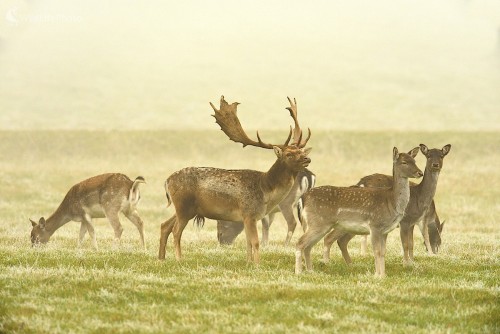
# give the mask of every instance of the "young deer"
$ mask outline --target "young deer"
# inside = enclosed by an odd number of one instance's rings
[[[266,216],[262,220],[262,239],[261,243],[263,246],[267,245],[269,237],[269,228],[272,223],[277,212],[281,212],[286,220],[288,228],[288,232],[285,241],[285,246],[288,246],[297,224],[294,214],[299,198],[307,191],[314,187],[315,179],[315,175],[307,169],[299,172],[296,178],[293,186],[288,195]],[[220,244],[231,245],[237,236],[243,231],[244,227],[242,222],[223,221],[219,220],[217,223],[217,236]]]
[[[166,181],[166,192],[168,204],[174,203],[176,214],[171,218],[162,224],[160,241],[159,258],[164,260],[166,243],[169,235],[173,231],[176,258],[180,261],[181,255],[180,241],[183,230],[190,219],[195,218],[202,221],[205,217],[216,220],[239,221],[243,222],[247,240],[247,259],[257,264],[259,260],[259,245],[256,222],[268,214],[286,197],[293,185],[298,172],[304,170],[311,161],[308,157],[310,150],[304,148],[311,135],[311,131],[304,142],[297,118],[297,105],[288,98],[291,107],[287,108],[295,123],[295,130],[290,129],[290,133],[284,145],[276,145],[264,143],[257,132],[258,141],[251,140],[244,131],[237,117],[237,102],[228,104],[222,95],[220,102],[220,111],[210,102],[215,114],[216,122],[220,125],[223,132],[232,140],[245,146],[249,145],[267,149],[273,149],[278,159],[266,173],[252,170],[228,170],[213,168],[188,167],[174,173]],[[294,137],[293,143],[289,145],[293,131]]]
[[[46,220],[42,216],[38,224],[30,219],[32,225],[31,238],[32,246],[39,243],[46,244],[55,231],[70,221],[81,222],[79,240],[80,246],[87,231],[92,239],[93,248],[97,249],[97,245],[95,233],[91,219],[107,217],[114,230],[116,240],[119,241],[123,230],[118,215],[121,211],[139,230],[141,245],[145,248],[144,237],[144,224],[138,214],[136,207],[140,199],[139,183],[145,183],[145,179],[139,175],[133,182],[125,175],[117,173],[109,173],[92,177],[72,186],[55,212]]]
[[[424,243],[429,253],[438,251],[441,241],[442,223],[441,225],[435,209],[435,205],[433,200],[437,185],[438,177],[443,165],[443,159],[449,152],[451,148],[449,144],[440,149],[428,149],[426,145],[420,143],[420,149],[426,158],[426,166],[423,178],[420,184],[410,183],[410,200],[406,208],[404,216],[400,223],[400,234],[403,247],[404,255],[403,261],[405,265],[410,265],[413,261],[413,230],[416,223],[422,220],[421,229],[424,238]],[[340,233],[340,231],[332,231],[324,238],[324,259],[326,263],[329,259],[330,248],[333,242],[338,239],[338,244],[346,262],[350,264],[351,260],[347,248],[347,244],[354,235],[347,233]],[[393,179],[391,176],[380,174],[375,174],[361,178],[357,185],[361,187],[378,187],[391,186]]]
[[[396,227],[402,218],[410,196],[409,182],[408,178],[417,178],[423,175],[420,169],[416,166],[414,158],[418,152],[418,147],[407,153],[400,153],[394,146],[393,153],[393,175],[395,182],[391,188],[363,188],[323,186],[314,188],[304,194],[299,203],[301,219],[307,226],[306,232],[297,242],[295,271],[298,275],[302,270],[302,256],[304,256],[307,270],[312,270],[311,253],[311,248],[333,228],[346,233],[357,234],[371,234],[373,250],[375,257],[375,274],[380,277],[385,276],[385,263],[386,241],[388,233]]]

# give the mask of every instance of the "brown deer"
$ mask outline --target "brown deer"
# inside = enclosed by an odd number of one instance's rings
[[[441,244],[441,233],[443,229],[443,225],[439,222],[434,201],[439,174],[443,165],[444,158],[450,151],[451,145],[446,145],[441,149],[436,148],[429,150],[424,144],[420,144],[420,149],[427,160],[422,181],[418,184],[410,183],[410,201],[406,207],[405,214],[400,223],[400,229],[401,241],[403,245],[403,261],[404,265],[411,265],[413,261],[413,229],[418,222],[422,221],[421,228],[424,239],[424,243],[429,253],[436,252]],[[326,263],[330,256],[330,248],[336,239],[345,261],[351,264],[351,259],[347,250],[347,244],[355,235],[334,230],[325,237],[323,257]],[[383,187],[392,184],[392,177],[387,175],[379,174],[373,174],[362,178],[357,184],[361,187]]]
[[[294,185],[287,196],[279,203],[277,207],[261,220],[262,224],[262,237],[261,244],[266,247],[269,237],[269,229],[274,219],[276,213],[281,212],[286,220],[288,228],[288,232],[285,241],[285,246],[288,246],[296,227],[297,223],[294,214],[299,198],[307,191],[314,187],[315,179],[315,174],[306,169],[297,174]],[[232,244],[237,236],[243,231],[244,227],[243,222],[235,222],[218,220],[217,225],[217,236],[220,244],[228,245]]]
[[[405,209],[409,201],[410,195],[409,178],[420,178],[423,174],[416,164],[414,158],[418,152],[418,146],[408,153],[399,153],[395,146],[393,152],[393,171],[394,183],[391,188],[366,188],[322,186],[314,188],[304,194],[299,202],[299,207],[301,219],[307,226],[306,232],[297,242],[295,271],[298,275],[302,270],[302,256],[304,256],[307,270],[312,270],[311,253],[312,247],[332,229],[347,233],[364,235],[371,234],[372,244],[375,257],[375,274],[380,277],[385,276],[385,263],[386,241],[388,233],[395,228],[403,217]]]
[[[140,199],[139,185],[146,180],[140,176],[133,181],[125,175],[117,173],[109,173],[92,177],[72,186],[57,209],[47,220],[40,218],[38,224],[30,219],[32,225],[31,238],[32,245],[47,243],[56,230],[71,221],[81,222],[79,238],[79,245],[81,245],[87,230],[92,240],[93,247],[97,249],[96,235],[92,223],[92,218],[102,218],[107,217],[114,230],[116,242],[120,240],[123,229],[118,216],[121,211],[138,229],[142,246],[145,247],[144,238],[144,224],[137,211],[136,207]]]
[[[426,166],[422,180],[418,185],[414,183],[410,183],[410,200],[406,208],[404,216],[400,223],[400,233],[404,255],[403,259],[404,265],[410,265],[413,261],[413,232],[415,224],[422,220],[421,228],[424,239],[424,243],[429,253],[433,252],[437,252],[441,243],[441,234],[443,226],[440,222],[436,212],[433,198],[436,190],[439,174],[442,168],[444,157],[448,154],[451,149],[451,145],[446,145],[441,149],[428,149],[426,145],[420,143],[420,149],[426,158]],[[351,264],[351,260],[347,248],[348,241],[355,235],[339,231],[334,230],[327,235],[324,240],[324,259],[326,263],[329,259],[330,248],[333,242],[337,240],[345,261]],[[361,178],[357,185],[361,187],[380,187],[391,186],[393,179],[391,176],[380,174],[375,174]]]
[[[286,197],[293,185],[298,172],[304,170],[311,161],[308,155],[311,149],[305,147],[311,135],[310,129],[307,137],[304,141],[297,117],[297,103],[288,98],[291,105],[288,109],[295,123],[295,130],[291,129],[287,139],[283,145],[263,143],[257,131],[257,141],[250,139],[243,129],[237,116],[237,107],[239,103],[228,104],[222,95],[219,110],[211,103],[216,121],[229,139],[242,144],[273,150],[278,159],[266,173],[252,170],[229,170],[214,168],[188,167],[176,172],[169,176],[165,184],[168,206],[173,202],[176,212],[174,216],[162,224],[160,241],[159,258],[164,260],[166,243],[169,235],[173,231],[176,259],[180,261],[181,255],[180,241],[183,230],[190,219],[204,220],[204,217],[216,220],[243,221],[247,242],[247,260],[259,263],[259,243],[256,222],[268,214]],[[289,145],[293,133],[294,141]]]

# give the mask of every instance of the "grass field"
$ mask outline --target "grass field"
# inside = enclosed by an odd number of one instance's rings
[[[269,246],[262,249],[259,268],[246,263],[244,237],[240,236],[232,247],[220,247],[217,242],[214,221],[208,221],[200,231],[190,224],[183,234],[183,262],[175,262],[170,239],[165,263],[157,260],[160,224],[174,212],[165,205],[163,182],[168,175],[184,166],[209,166],[265,170],[274,162],[273,152],[233,144],[219,131],[182,132],[26,131],[0,131],[0,332],[38,333],[227,332],[290,333],[346,332],[481,333],[500,331],[500,244],[499,240],[500,194],[500,132],[422,132],[400,133],[370,132],[313,132],[310,169],[318,175],[317,184],[351,185],[364,175],[376,172],[390,173],[393,145],[406,152],[420,143],[439,148],[450,142],[452,150],[445,160],[436,195],[438,213],[445,223],[442,248],[437,256],[426,256],[420,233],[416,232],[415,267],[403,268],[398,231],[389,234],[386,270],[388,277],[382,280],[373,278],[374,266],[372,256],[360,256],[359,237],[352,240],[350,247],[354,262],[351,266],[345,265],[338,250],[333,250],[331,264],[321,264],[321,244],[313,249],[314,271],[297,276],[293,273],[295,248],[281,245],[287,231],[281,217],[272,225]],[[45,247],[32,248],[29,241],[30,224],[28,218],[37,219],[52,213],[72,185],[88,177],[105,172],[122,172],[133,178],[141,174],[149,182],[141,187],[142,199],[139,208],[146,225],[147,252],[140,250],[138,233],[132,224],[122,218],[124,230],[121,246],[113,246],[113,229],[105,219],[95,221],[99,250],[94,252],[87,238],[83,249],[76,248],[79,223],[70,223],[59,229]],[[263,140],[282,141],[286,133],[263,131]],[[421,153],[416,160],[423,169],[424,160]],[[292,241],[293,245],[301,233],[298,229]]]

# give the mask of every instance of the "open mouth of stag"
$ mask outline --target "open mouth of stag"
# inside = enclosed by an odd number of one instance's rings
[[[311,159],[307,158],[302,162],[302,166],[305,167],[309,167],[307,166],[311,163]]]

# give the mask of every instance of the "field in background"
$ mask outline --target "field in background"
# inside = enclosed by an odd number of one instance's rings
[[[438,212],[446,222],[440,254],[434,257],[425,256],[421,235],[416,231],[416,266],[403,269],[398,231],[389,234],[386,279],[378,280],[373,277],[373,257],[360,255],[358,237],[351,244],[354,263],[350,268],[344,264],[338,251],[334,249],[331,265],[321,264],[321,244],[313,249],[314,272],[297,276],[293,274],[294,248],[281,245],[287,231],[281,215],[271,228],[270,245],[262,250],[262,265],[258,268],[246,263],[244,237],[240,236],[232,247],[218,247],[214,222],[208,220],[201,231],[190,224],[183,234],[184,260],[179,263],[174,260],[171,239],[168,245],[166,262],[158,262],[159,226],[174,210],[165,208],[163,182],[168,175],[184,166],[210,166],[265,170],[274,162],[274,152],[233,144],[219,131],[180,132],[16,132],[2,131],[0,135],[0,177],[2,181],[0,207],[0,332],[74,333],[107,331],[118,332],[321,332],[326,331],[383,332],[494,332],[499,330],[499,287],[500,268],[499,233],[500,133],[443,133],[313,132],[310,169],[317,174],[318,184],[351,185],[364,175],[376,172],[391,173],[391,147],[409,150],[420,143],[439,148],[448,143],[452,144],[451,153],[446,157],[436,196]],[[105,219],[95,221],[99,251],[93,251],[87,238],[83,249],[75,248],[80,225],[71,222],[57,231],[46,247],[33,250],[29,244],[30,218],[46,217],[56,208],[71,185],[87,177],[104,172],[122,172],[132,177],[143,175],[149,183],[141,186],[142,198],[140,212],[146,224],[147,253],[139,249],[138,233],[131,223],[122,218],[124,230],[121,247],[114,249],[112,228]],[[286,133],[263,131],[262,138],[268,141],[283,141]],[[293,239],[293,245],[302,232],[298,229]],[[423,167],[423,158],[420,153],[416,161]]]

